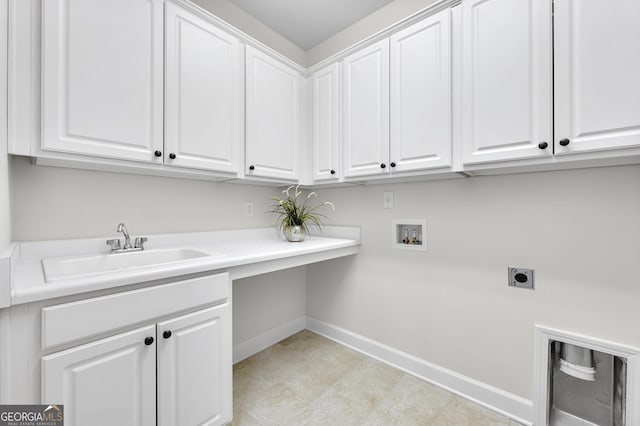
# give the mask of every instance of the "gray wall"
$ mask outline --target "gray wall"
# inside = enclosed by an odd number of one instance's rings
[[[485,177],[418,183],[319,190],[321,198],[333,201],[336,207],[332,223],[362,226],[362,248],[357,256],[312,265],[307,268],[307,315],[346,329],[528,399],[532,398],[535,323],[640,347],[640,335],[632,324],[640,324],[640,287],[634,273],[640,260],[640,166],[617,167]],[[427,253],[391,249],[391,220],[427,218]],[[507,266],[535,268],[536,291],[507,288]],[[395,209],[382,210],[382,192],[386,190],[395,191]]]
[[[233,286],[233,333],[234,345],[240,344],[285,324],[306,317],[306,271],[304,266],[290,269],[234,281]]]
[[[269,213],[272,196],[278,193],[278,189],[241,184],[233,184],[170,178],[34,166],[26,158],[14,157],[11,161],[11,201],[13,237],[17,241],[34,240],[99,237],[113,235],[119,222],[125,222],[132,233],[136,235],[270,226],[275,223],[273,215]],[[250,217],[244,216],[246,202],[254,202],[254,214]]]

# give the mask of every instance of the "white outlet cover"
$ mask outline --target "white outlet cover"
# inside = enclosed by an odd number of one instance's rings
[[[389,191],[385,191],[384,193],[383,191],[383,208],[386,209],[390,209],[394,208],[394,192]]]
[[[254,208],[254,204],[251,202],[247,202],[245,205],[245,216],[249,217],[254,215],[253,214]]]

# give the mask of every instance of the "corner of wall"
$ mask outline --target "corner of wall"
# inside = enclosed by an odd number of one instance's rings
[[[310,67],[338,53],[378,32],[383,30],[416,13],[430,6],[439,0],[395,0],[334,35],[325,41],[310,49],[306,53],[306,66]]]
[[[223,20],[283,55],[293,61],[304,67],[307,67],[307,55],[305,51],[258,20],[227,0],[191,0],[196,4]]]

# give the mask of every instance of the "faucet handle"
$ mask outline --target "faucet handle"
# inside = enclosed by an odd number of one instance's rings
[[[110,239],[106,241],[106,244],[110,246],[111,252],[112,252],[121,248],[121,244],[119,239]]]
[[[137,248],[144,249],[144,243],[148,241],[148,238],[146,237],[138,237],[135,239],[135,243],[134,247]]]

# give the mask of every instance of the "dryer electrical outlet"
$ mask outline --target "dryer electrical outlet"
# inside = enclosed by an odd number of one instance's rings
[[[508,269],[508,285],[514,287],[534,290],[534,270],[532,269],[510,267]]]

